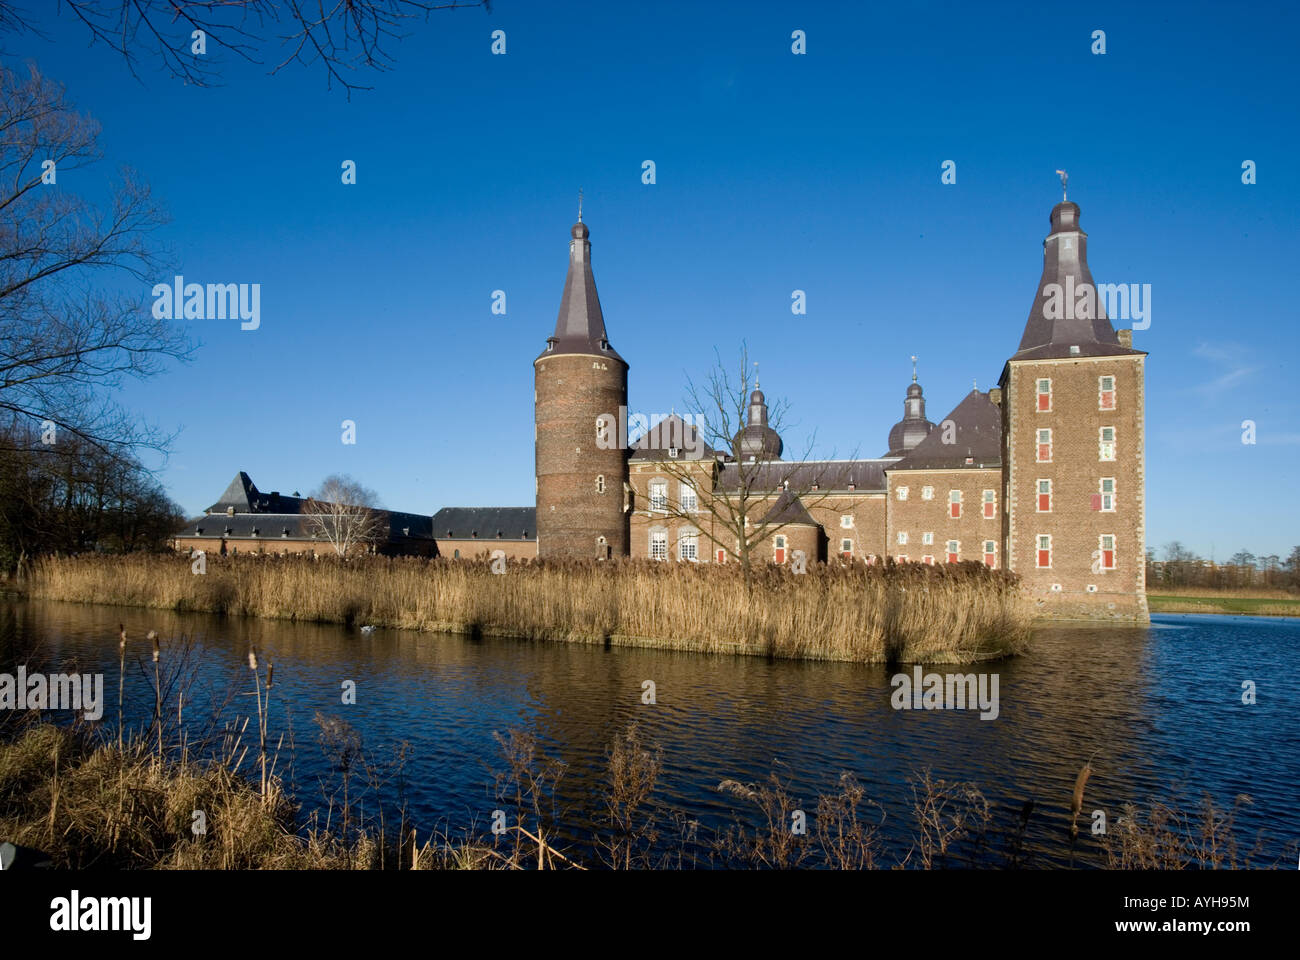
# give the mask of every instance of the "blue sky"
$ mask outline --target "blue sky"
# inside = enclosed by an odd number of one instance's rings
[[[1240,548],[1285,556],[1299,540],[1295,261],[1297,123],[1294,7],[1255,13],[1221,4],[1029,4],[973,10],[968,5],[527,3],[497,0],[492,11],[438,12],[391,48],[394,69],[360,77],[373,91],[329,91],[319,64],[269,73],[276,47],[258,65],[223,57],[221,87],[189,87],[146,62],[135,80],[111,49],[88,46],[84,27],[51,6],[40,37],[9,44],[9,61],[31,58],[103,125],[104,162],[59,184],[94,194],[125,164],[140,172],[172,214],[164,238],[188,281],[261,283],[261,329],[243,332],[236,321],[197,321],[195,362],[124,390],[124,403],[179,435],[159,476],[191,514],[210,504],[241,468],[264,490],[307,491],[331,472],[350,472],[395,509],[430,512],[445,506],[533,503],[532,362],[555,324],[579,186],[584,189],[596,277],[612,343],[630,363],[630,407],[646,414],[682,408],[684,382],[747,341],[769,395],[791,402],[787,447],[801,448],[814,427],[820,454],[880,456],[918,353],[930,418],[939,421],[972,386],[992,386],[1020,337],[1036,288],[1058,167],[1069,169],[1097,282],[1151,283],[1152,324],[1134,337],[1147,358],[1148,543],[1177,540],[1221,560]],[[807,291],[808,315],[791,315],[791,290]],[[507,55],[490,54],[492,30],[506,30]],[[807,31],[807,55],[791,54],[792,30]],[[507,315],[492,315],[492,290],[507,292]],[[341,443],[342,420],[357,422],[357,444]],[[341,184],[342,161],[357,162],[357,184]],[[1242,161],[1256,162],[1258,184],[1241,184]],[[1094,29],[1106,30],[1106,55],[1090,53]],[[1258,443],[1242,444],[1242,420],[1256,421]],[[956,162],[957,184],[939,182],[944,160]],[[641,183],[642,161],[656,162],[656,184]]]

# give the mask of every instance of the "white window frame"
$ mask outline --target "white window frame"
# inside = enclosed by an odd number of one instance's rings
[[[1035,512],[1040,513],[1053,513],[1053,486],[1051,478],[1037,478],[1035,486]],[[1041,501],[1038,499],[1045,494],[1048,499],[1048,506],[1046,510],[1041,509]],[[1046,485],[1046,491],[1043,490],[1043,485]]]
[[[653,512],[667,512],[668,500],[668,481],[661,478],[651,479],[648,486],[649,496],[649,509]],[[656,497],[656,489],[662,490],[662,496]]]
[[[679,491],[680,502],[682,512],[695,513],[699,510],[698,494],[693,484],[688,481],[681,481]]]
[[[595,483],[597,493],[602,495],[606,492],[606,488],[604,475],[597,475]]]
[[[982,491],[981,516],[984,519],[995,519],[997,514],[997,492],[993,489],[986,489]],[[993,509],[991,517],[984,508],[989,505],[992,505]]]
[[[1041,463],[1052,463],[1053,449],[1052,432],[1051,428],[1037,428],[1036,433],[1035,451],[1036,453],[1036,462]],[[1045,460],[1041,456],[1043,446],[1047,446],[1047,456]],[[1042,439],[1046,434],[1046,440]]]
[[[909,489],[907,485],[904,485],[896,487],[896,498],[900,501],[905,501],[908,499]]]
[[[667,560],[668,552],[668,531],[663,528],[656,528],[649,531],[649,557],[653,560]],[[662,550],[656,550],[657,546]]]
[[[948,540],[945,545],[945,558],[947,562],[958,562],[960,559],[961,545],[960,541],[954,540]],[[949,555],[955,555],[956,559],[951,561],[947,559]]]
[[[699,538],[699,532],[691,528],[684,528],[678,532],[678,561],[698,562],[699,558],[698,544]]]
[[[961,519],[963,515],[963,503],[964,499],[963,492],[959,489],[954,489],[949,491],[949,504],[948,515],[950,519]],[[956,516],[953,516],[952,508],[953,504],[957,506]]]
[[[908,535],[907,531],[898,531],[896,539],[898,545],[908,545]]]
[[[854,519],[852,515],[840,515],[840,527],[843,529],[852,529],[854,526]]]
[[[1037,412],[1052,412],[1052,382],[1051,378],[1036,378],[1036,391],[1035,408]],[[1040,402],[1038,398],[1045,395],[1048,399],[1046,409],[1041,407]],[[1044,391],[1041,386],[1046,383],[1048,388]]]
[[[1098,409],[1109,412],[1117,409],[1118,405],[1118,395],[1116,379],[1114,375],[1103,375],[1098,377]],[[1107,406],[1103,403],[1107,392],[1111,393],[1111,405]],[[1108,390],[1104,385],[1107,380],[1112,384]]]
[[[1117,562],[1116,537],[1112,534],[1101,534],[1098,539],[1099,546],[1098,549],[1099,553],[1100,569],[1108,571],[1114,571],[1117,567]],[[1111,563],[1108,567],[1105,563],[1105,555],[1106,549],[1105,542],[1108,538],[1112,543],[1109,549],[1111,553]]]
[[[982,561],[991,569],[996,569],[997,561],[997,540],[987,540],[982,543],[983,550],[981,556]],[[994,561],[990,564],[987,558],[991,555]],[[991,545],[993,549],[987,549]]]
[[[934,487],[930,485],[922,486],[922,500],[933,500]]]
[[[933,532],[922,532],[922,545],[933,545],[934,541],[934,536]]]
[[[851,558],[854,552],[853,540],[848,538],[841,538],[840,553],[841,555],[848,554]]]
[[[1116,485],[1114,477],[1104,477],[1099,479],[1099,493],[1101,497],[1101,512],[1115,512]],[[1104,487],[1108,481],[1111,485],[1111,489],[1108,493]]]
[[[1098,440],[1099,446],[1099,462],[1112,462],[1116,460],[1117,433],[1115,427],[1107,425],[1099,428]],[[1110,440],[1105,440],[1105,433],[1108,429],[1112,435]]]
[[[1052,535],[1048,534],[1040,534],[1035,536],[1035,564],[1037,569],[1052,569]],[[1044,550],[1048,553],[1048,562],[1045,566],[1039,563],[1039,553]],[[1047,542],[1045,547],[1041,544],[1044,540]]]

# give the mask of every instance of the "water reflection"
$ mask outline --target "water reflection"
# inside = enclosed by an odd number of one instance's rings
[[[664,749],[658,798],[708,825],[730,820],[735,800],[716,792],[721,779],[758,780],[778,770],[808,811],[850,769],[888,812],[884,832],[900,854],[911,835],[907,778],[926,766],[936,777],[976,781],[1008,823],[1030,797],[1037,803],[1027,842],[1040,866],[1071,861],[1063,842],[1079,767],[1092,758],[1083,825],[1094,808],[1114,819],[1123,803],[1179,791],[1193,805],[1206,790],[1221,804],[1250,793],[1255,803],[1241,812],[1239,836],[1248,844],[1265,835],[1269,861],[1300,835],[1300,807],[1292,789],[1300,773],[1300,621],[1206,616],[1162,616],[1149,629],[1040,628],[1029,656],[970,669],[1000,673],[1000,717],[983,722],[976,711],[896,711],[890,708],[889,672],[883,666],[807,663],[376,630],[368,635],[335,626],[24,601],[0,606],[0,671],[27,657],[105,672],[106,721],[116,719],[117,623],[141,639],[150,628],[167,638],[193,637],[194,683],[187,715],[195,719],[226,709],[233,695],[251,689],[245,657],[249,645],[276,662],[272,727],[294,741],[292,766],[285,768],[300,801],[317,802],[320,779],[331,777],[316,742],[315,711],[345,717],[362,735],[370,752],[390,758],[401,741],[411,744],[406,787],[412,817],[421,825],[484,824],[497,804],[491,799],[490,771],[501,767],[493,732],[515,727],[532,731],[570,766],[560,793],[581,835],[603,780],[606,744],[632,721]],[[152,687],[129,674],[126,715],[144,721],[152,713]],[[1259,702],[1241,704],[1242,680],[1254,680]],[[641,703],[642,681],[654,680],[657,704]],[[357,683],[355,706],[341,703],[344,681]],[[1085,840],[1077,857],[1098,863],[1096,844]],[[149,659],[144,642],[132,643],[132,658]],[[250,711],[251,699],[234,696],[233,710]]]

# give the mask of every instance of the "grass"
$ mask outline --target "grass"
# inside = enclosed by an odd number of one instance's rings
[[[1206,591],[1204,596],[1191,593],[1148,595],[1149,610],[1153,613],[1197,613],[1266,616],[1300,617],[1300,600],[1244,596],[1228,591]]]
[[[747,595],[739,565],[654,563],[650,561],[584,561],[513,563],[502,576],[493,574],[488,562],[369,557],[350,561],[296,557],[208,557],[204,574],[193,573],[190,560],[172,556],[131,555],[110,557],[48,558],[35,563],[26,591],[37,598],[286,619],[499,635],[547,641],[619,644],[800,659],[866,662],[966,662],[1022,653],[1029,641],[1031,616],[1015,575],[978,565],[813,565],[803,576],[770,564],[757,569],[754,590]]]

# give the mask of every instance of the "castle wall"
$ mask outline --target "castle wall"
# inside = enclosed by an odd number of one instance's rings
[[[1022,576],[1027,591],[1044,615],[1096,619],[1149,620],[1145,596],[1144,461],[1144,356],[1125,356],[1009,362],[1004,377],[1003,436],[1007,509],[1004,525],[1010,568]],[[1115,377],[1115,409],[1100,408],[1098,377]],[[1115,460],[1101,460],[1100,432],[1103,427],[1115,427]],[[1051,462],[1038,462],[1037,430],[1051,429]],[[1051,379],[1051,411],[1038,411],[1037,380]],[[1039,512],[1038,480],[1051,482],[1050,512]],[[1114,478],[1113,509],[1103,509],[1101,480]],[[1114,537],[1113,569],[1105,569],[1101,537]],[[1040,566],[1038,537],[1050,536],[1049,566]]]

